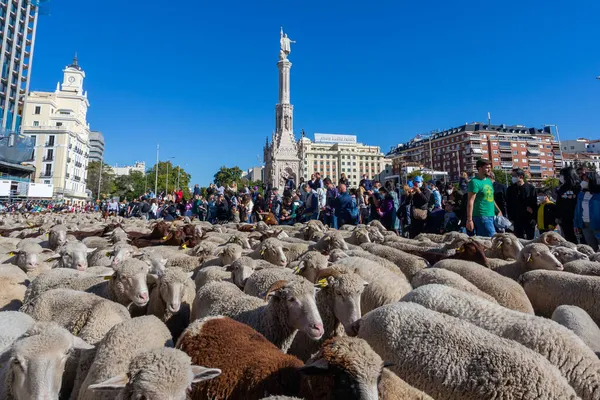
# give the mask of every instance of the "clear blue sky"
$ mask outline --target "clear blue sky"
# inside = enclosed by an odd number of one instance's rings
[[[312,137],[313,132],[357,134],[360,142],[381,146],[383,151],[420,133],[486,119],[490,110],[493,123],[536,125],[559,124],[562,139],[584,136],[598,138],[600,117],[600,53],[600,2],[595,0],[461,1],[259,1],[237,0],[229,1],[51,0],[49,14],[39,19],[31,90],[53,90],[76,51],[87,76],[84,86],[92,103],[88,116],[92,129],[103,131],[106,141],[106,163],[130,164],[139,159],[153,165],[159,142],[161,159],[172,157],[193,175],[193,183],[206,184],[220,165],[238,165],[244,169],[257,164],[266,137],[274,128],[274,112],[277,99],[277,67],[280,24],[297,43],[292,48],[291,100],[295,107],[295,128],[297,136],[302,128]]]

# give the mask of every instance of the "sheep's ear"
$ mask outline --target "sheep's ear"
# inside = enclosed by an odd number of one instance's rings
[[[132,258],[133,257],[135,258],[144,256],[144,253],[142,252],[139,252],[132,254]]]
[[[43,248],[42,253],[54,253],[54,251],[50,249],[44,249]]]
[[[86,251],[88,254],[93,252],[98,248],[88,248]]]
[[[110,391],[119,390],[125,387],[128,382],[128,376],[125,374],[121,374],[99,383],[91,385],[87,388],[93,391]]]
[[[230,265],[224,266],[224,267],[227,272],[231,272],[234,271],[234,268],[232,264],[228,264]]]
[[[76,349],[80,349],[87,350],[92,349],[95,347],[94,346],[86,342],[82,339],[80,337],[74,336],[74,341],[73,348]]]
[[[191,365],[191,369],[194,376],[192,383],[196,383],[218,377],[222,371],[216,368],[208,368],[195,365]]]
[[[308,376],[320,375],[329,374],[329,363],[323,358],[316,359],[318,360],[311,361],[304,366],[299,369],[304,374]]]
[[[51,261],[53,261],[61,259],[62,255],[60,254],[56,254],[54,255],[49,258],[45,260],[46,262]]]
[[[150,285],[155,285],[158,283],[160,276],[160,274],[148,274],[146,278],[147,284]]]

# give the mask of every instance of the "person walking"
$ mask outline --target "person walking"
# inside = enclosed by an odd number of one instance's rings
[[[306,198],[304,211],[302,215],[304,223],[310,220],[315,220],[319,218],[319,199],[316,193],[313,191],[311,186],[307,183],[304,184],[304,189],[306,193]]]
[[[424,233],[424,229],[428,214],[429,203],[431,196],[431,192],[427,187],[423,185],[423,180],[422,176],[416,176],[413,180],[413,184],[411,200],[411,209],[410,238],[414,238],[421,233]]]
[[[492,180],[494,191],[494,199],[499,208],[503,215],[508,215],[507,208],[507,186],[501,183],[496,181],[494,172],[490,172],[490,179]]]
[[[348,193],[347,188],[345,184],[340,184],[338,189],[339,193],[337,197],[332,202],[333,207],[338,226],[340,227],[347,224],[353,225],[355,224],[355,220],[352,216],[354,205],[352,200],[352,196]]]
[[[534,186],[525,182],[525,174],[523,170],[519,168],[515,168],[512,172],[512,184],[507,190],[507,203],[508,219],[513,223],[515,235],[519,238],[525,238],[529,240],[534,239],[537,210],[537,192]]]
[[[345,173],[342,173],[338,182],[338,185],[344,184],[347,188],[349,186],[349,182],[347,178]]]
[[[540,235],[548,231],[553,231],[556,227],[557,223],[556,222],[558,218],[556,204],[552,201],[551,194],[550,190],[540,190],[538,193],[538,201],[537,224]]]
[[[492,182],[489,177],[491,170],[489,161],[485,159],[479,159],[476,164],[477,171],[477,175],[470,180],[468,186],[467,212],[466,215],[466,230],[473,231],[479,236],[490,237],[494,236],[496,232],[494,222],[495,210],[498,210],[498,214],[502,215],[494,200],[494,191]]]
[[[581,183],[581,190],[578,195],[574,219],[574,224],[576,233],[581,233],[585,240],[586,244],[593,248],[595,252],[598,251],[600,238],[600,185],[598,181],[598,175],[593,171],[584,173]]]
[[[396,212],[394,210],[394,199],[385,187],[379,188],[379,193],[382,197],[377,211],[379,215],[381,224],[389,231],[394,231],[394,225],[396,216]]]
[[[566,167],[560,170],[559,180],[561,184],[556,193],[556,203],[560,229],[565,239],[572,243],[576,244],[578,243],[573,224],[574,222],[575,210],[577,203],[577,197],[581,189],[579,177],[573,167]]]

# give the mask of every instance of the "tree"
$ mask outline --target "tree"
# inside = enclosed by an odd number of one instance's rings
[[[135,170],[131,170],[128,175],[122,175],[115,178],[115,194],[122,198],[126,198],[130,199],[135,198],[142,196],[145,192],[145,185],[146,185],[144,173]]]
[[[430,182],[428,181],[432,180],[432,175],[428,174],[423,174],[421,170],[415,170],[413,171],[407,175],[407,179],[410,180],[411,180],[417,176],[422,176],[425,183],[426,182]]]
[[[231,186],[234,182],[239,185],[241,184],[243,172],[237,165],[232,168],[227,168],[226,166],[222,166],[219,170],[214,176],[214,183],[218,185],[227,186]]]
[[[98,161],[89,161],[87,171],[86,185],[87,189],[91,190],[94,199],[98,198],[98,188],[100,168],[102,167],[101,185],[100,190],[101,198],[108,197],[114,190],[114,173],[112,169],[108,164]]]
[[[553,191],[557,189],[560,185],[560,182],[558,178],[554,177],[547,177],[543,182],[543,187],[549,189]]]
[[[512,179],[511,181],[512,174],[501,169],[496,168],[493,171],[495,178],[496,182],[509,186],[512,184]]]
[[[178,178],[179,180],[179,186],[183,190],[184,196],[187,199],[191,197],[189,189],[189,183],[191,180],[191,175],[179,166],[173,166],[170,161],[164,162],[158,162],[158,186],[157,190],[159,194],[167,190],[167,169],[168,171],[168,192],[171,193],[177,189]],[[147,189],[154,191],[157,165],[156,164],[146,172],[147,178]]]

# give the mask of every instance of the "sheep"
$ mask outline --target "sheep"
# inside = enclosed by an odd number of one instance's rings
[[[547,319],[510,310],[477,297],[443,285],[429,285],[416,289],[408,294],[402,301],[414,302],[434,311],[443,313],[471,323],[503,338],[513,340],[542,355],[561,372],[580,397],[584,399],[596,399],[600,397],[600,362],[594,352],[587,346],[572,332],[555,322]]]
[[[32,317],[24,313],[16,311],[4,311],[0,313],[0,362],[4,352],[11,347],[12,343],[24,334],[30,327],[34,325],[35,321]]]
[[[297,264],[294,269],[298,273],[304,277],[308,280],[312,282],[316,282],[316,277],[320,270],[326,269],[328,266],[328,261],[327,257],[316,251],[308,251],[301,256]]]
[[[354,272],[360,276],[369,283],[362,294],[361,299],[361,308],[363,314],[383,305],[397,301],[412,289],[410,283],[404,278],[392,273],[375,262],[358,257],[349,257],[338,260],[332,267],[333,268],[342,271]]]
[[[21,311],[31,316],[36,320],[41,321],[55,322],[64,327],[73,334],[92,344],[97,344],[113,326],[131,317],[124,306],[92,294],[69,289],[60,288],[46,291],[28,301],[21,307]]]
[[[46,253],[52,254],[54,252],[49,249],[43,249],[39,243],[33,239],[22,239],[17,245],[17,250],[13,253],[17,256],[16,265],[27,273],[33,273],[41,268],[40,264],[47,260],[41,260],[43,254]],[[49,269],[49,265],[48,267],[43,269]]]
[[[0,265],[0,311],[10,311],[19,309],[24,299],[28,282],[29,284],[28,276],[18,267],[11,265]]]
[[[384,245],[369,243],[361,244],[361,248],[373,254],[387,259],[395,263],[397,267],[401,270],[408,280],[410,281],[415,274],[420,270],[427,267],[428,263],[421,258],[404,252],[400,250],[394,249]]]
[[[359,338],[365,339],[380,356],[394,364],[389,368],[409,384],[435,398],[461,399],[504,398],[577,399],[576,394],[556,368],[540,355],[513,341],[499,337],[465,321],[427,309],[419,304],[398,301],[373,310],[356,323]]]
[[[329,252],[335,249],[348,250],[349,248],[348,243],[344,239],[343,235],[338,231],[328,231],[324,236],[319,239],[315,245],[310,245],[310,250],[315,250],[321,252]]]
[[[181,268],[169,268],[160,276],[156,287],[151,291],[148,305],[147,314],[156,316],[167,325],[172,336],[175,340],[180,335],[190,322],[191,306],[195,296],[195,285],[191,279],[191,273],[185,273]]]
[[[186,272],[191,272],[195,271],[200,267],[203,260],[203,257],[192,256],[184,254],[178,254],[176,255],[167,256],[166,259],[165,268],[167,269],[175,267],[181,269]]]
[[[69,268],[76,269],[83,272],[88,266],[88,255],[96,250],[96,249],[86,247],[83,243],[77,242],[68,242],[57,250],[59,254],[50,258],[46,261],[57,259],[59,268]]]
[[[593,351],[597,354],[600,354],[600,329],[585,310],[575,306],[565,305],[561,305],[555,309],[552,315],[552,320],[558,323],[572,331]]]
[[[292,279],[296,278],[294,271],[286,268],[271,268],[257,271],[249,277],[244,286],[243,291],[245,294],[260,298],[264,298],[267,292],[276,281]],[[314,280],[309,282],[314,283]]]
[[[195,282],[196,290],[198,290],[205,285],[210,282],[224,281],[228,282],[232,282],[232,273],[223,267],[215,266],[209,266],[200,269],[195,277]]]
[[[351,233],[350,237],[349,237],[345,239],[347,243],[355,245],[359,245],[363,243],[368,243],[372,242],[370,237],[369,232],[366,228],[360,228],[354,229]]]
[[[524,246],[516,236],[510,233],[497,233],[492,239],[492,244],[491,248],[487,249],[485,254],[489,258],[496,258],[506,260],[512,259],[516,260]]]
[[[588,256],[574,249],[568,248],[569,247],[555,246],[551,251],[554,256],[563,264],[570,263],[568,262],[579,260],[589,260]]]
[[[516,280],[525,272],[537,269],[542,269],[559,271],[563,271],[563,266],[552,253],[546,245],[539,243],[532,243],[527,245],[526,245],[520,253],[516,261],[498,267],[496,268],[491,268],[496,272],[511,279]]]
[[[316,303],[323,322],[324,334],[318,341],[313,340],[302,332],[298,332],[288,352],[304,361],[308,360],[319,348],[324,341],[336,335],[342,329],[351,335],[353,323],[361,318],[361,296],[368,283],[357,274],[350,272],[342,273],[332,269],[326,269],[321,271],[317,277],[318,285],[321,289],[316,293]]]
[[[583,260],[574,260],[576,261],[571,261],[563,265],[564,271],[580,275],[600,276],[600,262],[595,261]]]
[[[111,246],[111,243],[106,239],[102,237],[95,236],[91,236],[83,239],[80,241],[85,245],[90,248],[102,249],[107,248]]]
[[[273,238],[268,238],[259,245],[260,246],[253,251],[245,255],[255,260],[259,259],[263,259],[275,265],[284,266],[286,265],[288,261],[286,256],[282,248],[281,242],[277,239]]]
[[[450,270],[439,268],[430,268],[419,271],[413,278],[411,284],[415,289],[422,286],[433,284],[439,284],[448,286],[477,296],[494,303],[498,304],[495,298],[482,291],[462,276]]]
[[[216,255],[218,256],[222,266],[230,265],[231,264],[242,256],[242,247],[238,244],[233,243],[225,246],[219,249]]]
[[[80,400],[89,400],[103,398],[100,393],[95,393],[94,389],[99,389],[103,386],[107,386],[108,380],[128,372],[130,363],[139,355],[154,349],[160,349],[166,346],[172,347],[172,338],[164,323],[154,316],[148,315],[124,321],[112,327],[98,345],[94,361],[80,388],[76,398]],[[164,378],[160,377],[153,377],[149,383],[158,383],[154,380]],[[169,371],[166,367],[163,374]],[[117,383],[122,384],[122,379]],[[95,388],[91,385],[99,385]]]
[[[573,248],[577,248],[575,244],[569,242],[561,236],[558,232],[554,231],[543,232],[539,237],[532,240],[519,239],[524,245],[532,243],[541,243],[546,245],[550,247],[557,246],[561,246]]]
[[[243,289],[247,280],[255,271],[270,268],[279,268],[279,267],[268,262],[263,260],[255,260],[247,256],[243,256],[232,263],[226,270],[231,271],[231,278],[233,283],[237,286]]]
[[[227,316],[249,325],[256,329],[269,340],[284,351],[289,348],[298,330],[305,332],[314,340],[318,340],[323,334],[323,323],[317,309],[313,285],[301,277],[294,277],[288,280],[275,282],[267,292],[265,297],[266,301],[245,294],[233,284],[225,282],[211,282],[204,286],[198,291],[192,307],[192,320],[207,316],[222,315]]]
[[[55,251],[59,248],[63,246],[67,243],[67,227],[63,225],[54,225],[50,230],[48,239],[50,248]]]
[[[253,329],[229,318],[219,316],[200,320],[191,324],[179,340],[176,347],[186,352],[196,364],[209,365],[219,368],[224,372],[219,378],[193,386],[190,398],[194,400],[206,399],[257,400],[269,395],[292,396],[313,400],[352,399],[378,399],[377,383],[383,369],[383,361],[364,341],[356,338],[342,337],[330,339],[324,343],[319,352],[305,365],[295,357],[283,353]]]
[[[384,368],[382,372],[381,379],[378,385],[379,399],[388,400],[433,400],[432,398],[423,392],[411,386],[387,368]]]
[[[576,245],[576,250],[581,253],[589,257],[595,254],[597,254],[596,253],[591,246],[584,244],[580,244]]]
[[[336,249],[330,253],[329,260],[335,263],[339,259],[346,257],[359,257],[367,259],[373,261],[377,262],[379,265],[384,267],[395,274],[400,276],[405,279],[407,278],[402,271],[398,267],[395,263],[385,258],[377,256],[369,252],[362,249],[354,250],[348,250],[344,251]]]
[[[477,287],[480,290],[491,296],[501,305],[510,309],[530,314],[534,313],[532,305],[525,292],[521,286],[516,282],[476,263],[467,261],[446,259],[435,264],[433,268],[442,268],[457,273]]]
[[[193,256],[204,257],[212,255],[218,245],[216,243],[209,241],[203,241],[197,245],[193,248],[188,250],[187,254]]]
[[[536,313],[549,319],[557,307],[561,305],[572,305],[580,307],[587,312],[596,324],[600,324],[600,306],[597,294],[600,293],[600,277],[580,275],[556,271],[536,270],[525,273],[521,276],[520,282],[532,305]]]
[[[14,341],[8,353],[9,358],[0,370],[0,399],[28,400],[33,399],[59,399],[62,377],[66,362],[71,351],[75,349],[89,349],[93,347],[71,334],[67,330],[52,323],[38,322],[31,326],[21,337]]]

